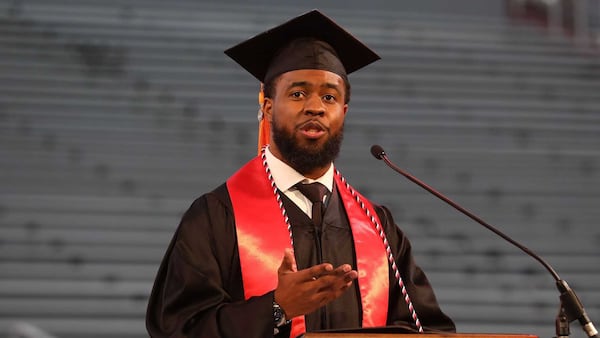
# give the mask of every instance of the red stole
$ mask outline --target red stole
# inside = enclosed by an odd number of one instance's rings
[[[257,157],[245,165],[226,182],[233,207],[245,298],[262,295],[277,288],[277,271],[282,261],[284,248],[291,248],[290,234],[282,214],[282,210],[275,196],[274,191],[261,158]],[[389,279],[387,254],[383,242],[371,221],[341,180],[339,175],[335,175],[335,181],[347,214],[353,236],[357,259],[358,283],[361,297],[362,311],[362,327],[386,326],[388,301]],[[306,331],[304,316],[292,318],[292,330],[291,337],[296,337]],[[363,197],[359,195],[361,200],[374,218],[379,222],[373,206]]]

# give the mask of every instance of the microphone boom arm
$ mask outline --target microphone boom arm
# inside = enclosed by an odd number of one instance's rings
[[[515,246],[542,264],[547,271],[552,275],[556,282],[556,286],[560,293],[561,306],[569,322],[573,321],[577,319],[580,323],[585,333],[591,338],[598,337],[598,332],[588,316],[581,302],[575,293],[569,286],[566,281],[561,279],[557,272],[544,260],[539,256],[526,247],[511,238],[473,213],[464,208],[411,174],[403,170],[390,161],[382,147],[374,144],[371,148],[372,155],[377,159],[382,160],[392,169],[453,207],[462,213]]]

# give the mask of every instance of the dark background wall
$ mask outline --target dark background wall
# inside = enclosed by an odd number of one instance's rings
[[[309,9],[320,8],[378,52],[383,60],[351,76],[353,95],[346,126],[346,136],[338,166],[353,185],[373,200],[390,206],[400,227],[411,237],[417,258],[433,283],[444,310],[455,319],[460,332],[511,332],[553,336],[559,298],[550,275],[531,259],[377,162],[368,152],[372,143],[384,146],[391,159],[545,257],[577,291],[593,320],[600,318],[599,240],[600,168],[600,62],[596,51],[539,26],[506,17],[503,1],[363,1],[295,3],[265,0],[256,2],[162,1],[33,0],[0,2],[0,336],[34,325],[57,337],[144,337],[144,310],[158,264],[182,213],[197,196],[217,186],[256,153],[257,82],[223,54],[225,48]],[[583,337],[577,323],[572,325],[573,337]]]

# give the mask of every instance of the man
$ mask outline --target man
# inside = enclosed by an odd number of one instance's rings
[[[148,306],[147,329],[152,337],[296,337],[308,331],[392,326],[413,332],[432,330],[455,331],[454,324],[440,309],[425,275],[414,263],[409,242],[396,225],[386,207],[373,205],[353,189],[332,165],[340,150],[350,93],[348,74],[378,59],[376,54],[320,12],[312,11],[229,49],[226,53],[264,84],[264,99],[260,108],[271,130],[270,143],[261,153],[215,190],[198,198],[184,215],[160,267]]]

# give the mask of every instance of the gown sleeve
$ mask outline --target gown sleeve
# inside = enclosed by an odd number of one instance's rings
[[[214,191],[197,199],[185,213],[171,241],[158,271],[148,305],[146,317],[146,327],[151,337],[213,337],[217,338],[262,337],[273,336],[273,312],[272,308],[273,292],[245,300],[236,243],[236,235],[231,205],[225,184]]]
[[[443,313],[437,301],[432,287],[423,271],[416,264],[413,256],[410,242],[401,230],[394,222],[390,212],[386,207],[377,206],[376,210],[387,235],[397,266],[415,310],[425,331],[435,332],[437,331],[456,332],[455,324],[447,315]],[[416,328],[398,284],[390,268],[390,292],[387,325]]]

